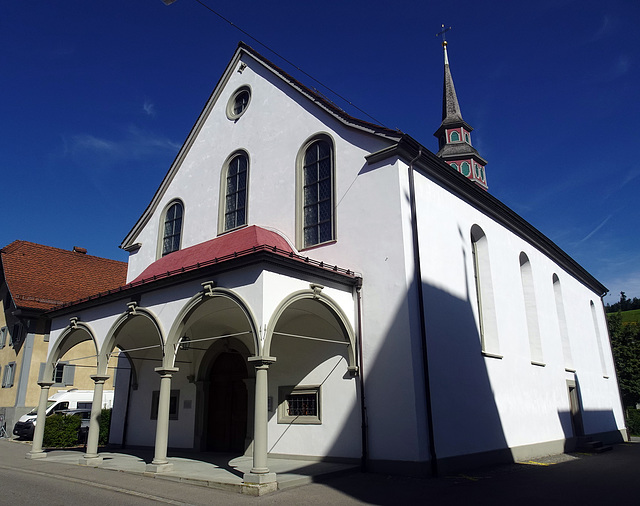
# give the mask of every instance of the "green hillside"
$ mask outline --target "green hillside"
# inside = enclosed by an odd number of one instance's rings
[[[628,323],[633,322],[637,323],[640,322],[640,309],[634,309],[636,310],[632,310],[621,312],[622,320],[623,323]]]

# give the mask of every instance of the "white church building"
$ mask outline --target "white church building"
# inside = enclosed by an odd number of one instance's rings
[[[146,470],[159,473],[169,469],[172,448],[253,455],[253,468],[243,479],[248,484],[274,483],[278,477],[269,470],[269,459],[283,457],[360,462],[370,471],[424,475],[495,462],[511,462],[573,449],[583,435],[606,441],[623,441],[626,432],[602,301],[607,289],[550,240],[488,192],[484,160],[471,145],[471,127],[462,119],[446,55],[442,123],[436,132],[441,149],[436,155],[407,134],[351,117],[241,42],[149,205],[120,245],[129,255],[126,286],[53,309],[48,359],[43,378],[50,378],[58,360],[76,344],[91,339],[96,347],[95,396],[114,371],[106,365],[114,352],[127,367],[118,370],[110,439],[113,445],[153,447],[155,456]],[[97,412],[91,421],[85,464],[99,466]],[[30,458],[42,458],[42,424],[37,425]],[[44,410],[51,381],[41,380],[40,413]]]

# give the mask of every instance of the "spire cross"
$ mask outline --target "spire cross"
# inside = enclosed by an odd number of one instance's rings
[[[446,42],[446,32],[452,29],[452,27],[445,28],[445,25],[443,24],[440,26],[443,28],[440,32],[436,34],[436,37],[442,35],[443,41]]]

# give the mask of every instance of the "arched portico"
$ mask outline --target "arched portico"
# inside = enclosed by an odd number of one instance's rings
[[[79,344],[88,341],[92,342],[96,357],[98,348],[96,338],[92,327],[86,323],[80,321],[74,316],[70,321],[69,325],[64,329],[56,340],[50,350],[44,366],[42,377],[39,382],[41,389],[38,410],[37,421],[34,433],[31,452],[28,455],[29,458],[42,458],[46,456],[42,449],[42,444],[44,433],[44,421],[46,417],[46,412],[47,400],[49,396],[49,389],[54,383],[52,379],[56,365],[61,357],[63,357],[70,349]],[[102,399],[102,391],[99,398]],[[93,421],[93,411],[92,413],[92,423]]]
[[[241,340],[253,355],[259,355],[261,347],[257,323],[249,306],[240,296],[231,290],[214,286],[214,281],[202,282],[203,290],[194,295],[185,305],[177,316],[169,332],[166,345],[166,349],[174,352],[165,354],[164,367],[173,367],[177,356],[182,351],[187,351],[198,342],[207,346],[213,341],[230,337]],[[198,361],[193,364],[197,366],[203,358],[202,354],[198,356],[190,356]]]
[[[98,357],[98,373],[95,378],[97,390],[102,379],[108,377],[108,362],[115,349],[119,348],[121,353],[125,353],[133,371],[132,375],[137,378],[146,364],[163,364],[165,352],[165,335],[161,321],[154,312],[133,301],[127,304],[127,310],[118,317],[108,332]],[[172,371],[166,371],[161,367],[156,367],[156,372],[162,371],[161,375],[160,389],[166,391],[161,393],[159,402],[156,429],[155,461],[167,464],[166,458],[169,411],[168,405],[170,399],[169,394],[171,386],[170,380]],[[86,456],[98,461],[97,456],[89,453],[90,449],[88,444]],[[131,414],[126,410],[122,415],[126,420]]]
[[[264,344],[264,355],[271,355],[272,344],[275,336],[286,338],[296,338],[347,346],[348,361],[350,374],[356,375],[358,371],[356,356],[356,338],[352,327],[345,313],[336,301],[322,292],[323,286],[312,284],[309,289],[297,291],[288,296],[278,305],[271,318],[267,327]]]

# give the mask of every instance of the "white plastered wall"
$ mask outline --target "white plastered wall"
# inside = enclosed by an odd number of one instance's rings
[[[590,310],[590,300],[595,301],[607,366],[613,372],[612,359],[599,297],[544,254],[490,218],[443,189],[428,178],[417,174],[416,185],[423,281],[427,295],[425,302],[432,369],[432,384],[437,392],[434,402],[436,437],[439,457],[444,457],[561,440],[570,436],[569,401],[566,381],[577,377],[580,387],[586,433],[598,433],[624,427],[615,376],[603,377]],[[499,344],[501,358],[482,356],[472,259],[470,231],[473,224],[481,226],[488,240]],[[519,262],[519,252],[525,252],[531,262],[537,307],[544,366],[532,364],[528,338]],[[553,273],[560,278],[575,372],[566,371],[553,289]]]

